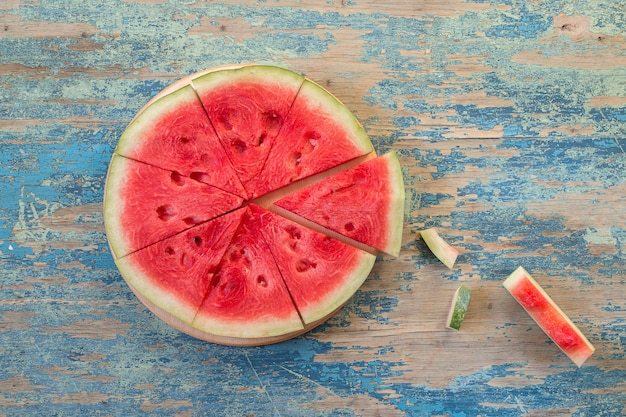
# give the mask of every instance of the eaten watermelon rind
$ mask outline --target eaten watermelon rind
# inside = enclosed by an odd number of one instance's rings
[[[504,280],[503,285],[515,299],[555,344],[579,367],[593,354],[595,348],[582,332],[560,308],[540,285],[524,268],[520,266]],[[521,294],[516,291],[520,285],[527,285],[526,289],[534,294],[527,293]],[[560,337],[564,332],[574,333],[570,336]]]
[[[468,308],[471,296],[471,290],[463,284],[457,288],[454,294],[450,308],[446,320],[446,327],[450,329],[459,330],[464,319]]]
[[[433,254],[446,266],[450,269],[452,269],[459,254],[458,250],[443,239],[436,228],[430,228],[425,230],[420,231],[420,235]]]

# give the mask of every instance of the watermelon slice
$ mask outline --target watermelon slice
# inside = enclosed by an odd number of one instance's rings
[[[259,176],[268,155],[302,85],[304,78],[290,71],[278,67],[253,65],[238,68],[213,71],[192,80],[193,85],[242,183],[252,198],[257,192],[253,180]]]
[[[168,171],[117,155],[111,159],[105,194],[104,211],[106,231],[114,256],[119,258],[153,243],[173,235],[181,231],[220,215],[240,206],[243,198],[181,175],[176,171]]]
[[[163,310],[169,312],[187,324],[192,322],[209,288],[210,283],[217,266],[220,261],[242,218],[244,211],[240,209],[186,230],[171,237],[159,241],[129,255],[116,259],[116,264],[130,286],[134,291]]]
[[[404,190],[398,161],[394,154],[364,162],[375,157],[371,143],[353,115],[324,89],[296,74],[280,68],[254,65],[207,70],[180,80],[153,98],[137,115],[123,133],[110,164],[105,190],[104,217],[108,240],[118,269],[138,298],[161,319],[194,337],[230,345],[259,345],[281,341],[310,330],[328,318],[350,298],[366,278],[375,261],[373,249],[348,236],[345,226],[339,233],[317,225],[313,231],[304,226],[313,223],[290,212],[288,218],[265,210],[273,201],[347,169],[345,189],[334,198],[329,215],[344,219],[354,215],[355,226],[371,220],[371,226],[365,227],[368,243],[397,254],[402,224]],[[329,204],[323,197],[316,204]],[[366,197],[369,207],[362,207]]]
[[[396,154],[392,151],[382,156],[365,162],[293,193],[275,202],[277,206],[349,238],[396,257],[399,253],[401,244],[405,195],[402,174]]]
[[[261,219],[263,227],[262,234],[269,247],[292,297],[305,324],[313,323],[329,315],[345,304],[368,276],[374,264],[376,257],[371,254],[298,224],[254,205],[249,205],[257,217]]]
[[[193,321],[192,326],[204,332],[215,335],[242,338],[257,338],[277,336],[303,329],[303,325],[267,244],[259,235],[262,224],[257,214],[246,208],[246,213],[215,272],[210,282],[210,287]]]
[[[577,327],[523,267],[518,267],[502,284],[536,322],[541,328],[574,363],[579,367],[593,354],[595,348]]]
[[[305,80],[293,104],[288,118],[286,118],[276,141],[281,146],[274,146],[259,176],[251,184],[253,188],[247,189],[252,197],[259,196],[304,178],[373,152],[373,147],[367,135],[352,113],[327,91],[315,83]]]
[[[192,87],[187,85],[151,102],[133,119],[121,136],[114,153],[187,176],[245,198],[246,194],[207,116]]]

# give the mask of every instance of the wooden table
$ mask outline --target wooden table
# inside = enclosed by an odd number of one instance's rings
[[[182,416],[403,416],[620,416],[626,414],[626,40],[626,4],[622,2],[502,1],[297,1],[293,0],[192,2],[155,0],[74,1],[3,0],[0,4],[0,415],[122,416],[140,414]],[[367,281],[344,309],[322,326],[296,339],[266,347],[234,348],[199,341],[174,330],[152,315],[131,293],[112,262],[103,227],[102,202],[107,165],[122,130],[137,111],[161,89],[188,74],[217,65],[241,62],[273,63],[297,71],[327,87],[347,105],[363,123],[379,153],[395,148],[403,165],[407,195],[403,247],[398,259],[381,257]],[[595,354],[579,369],[555,346],[500,284],[520,264],[528,270],[597,347]],[[448,271],[427,249],[417,232],[433,225],[462,252],[455,267]],[[460,332],[445,329],[444,322],[453,291],[462,283],[474,290],[469,310]]]

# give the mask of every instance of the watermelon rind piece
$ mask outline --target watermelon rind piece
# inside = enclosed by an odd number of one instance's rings
[[[395,152],[391,151],[383,155],[325,178],[276,201],[275,206],[297,215],[326,229],[367,246],[371,252],[398,256],[401,248],[404,217],[405,192],[402,172],[400,163]],[[345,203],[357,199],[359,204]]]
[[[459,254],[458,250],[443,239],[436,228],[428,228],[430,229],[421,230],[420,235],[430,250],[444,265],[450,269],[452,269]]]
[[[450,329],[459,330],[463,321],[468,308],[471,296],[471,290],[463,284],[457,288],[454,294],[450,308],[446,320],[446,327]]]
[[[579,367],[594,353],[595,348],[580,330],[552,299],[541,286],[524,268],[520,266],[504,280],[503,285],[515,299],[533,319],[553,342]]]

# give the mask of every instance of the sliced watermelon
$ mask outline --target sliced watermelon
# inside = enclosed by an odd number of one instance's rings
[[[593,354],[595,348],[578,328],[524,268],[518,267],[503,283],[503,285],[544,331],[571,360],[579,367]]]
[[[284,123],[274,146],[269,154],[260,176],[256,177],[248,190],[252,197],[259,196],[296,181],[318,173],[374,151],[373,147],[365,131],[351,112],[331,94],[314,82],[306,80],[303,84]]]
[[[215,219],[191,228],[132,253],[115,261],[122,275],[132,289],[158,307],[187,323],[191,323],[208,291],[210,282],[217,267],[244,214],[244,210],[240,209]]]
[[[368,276],[375,262],[375,256],[337,240],[300,225],[254,205],[249,206],[263,225],[262,234],[269,247],[292,297],[305,324],[313,323],[331,314],[347,302]]]
[[[134,118],[124,131],[115,150],[117,154],[181,174],[240,196],[245,198],[246,194],[235,172],[229,162],[227,155],[210,123],[204,110],[193,88],[187,85],[153,101]]]
[[[258,338],[275,336],[293,332],[303,329],[303,325],[269,249],[259,232],[263,222],[247,207],[246,213],[214,275],[211,280],[209,291],[191,325],[197,329],[213,335],[243,338]]]
[[[342,235],[393,256],[398,256],[401,245],[405,194],[401,169],[395,152],[390,152],[382,156],[368,161],[311,185],[277,201],[275,205],[298,215]]]
[[[227,67],[191,75],[162,91],[143,108],[124,131],[111,162],[105,188],[104,218],[109,242],[118,268],[139,299],[162,320],[195,337],[231,345],[258,345],[282,341],[316,327],[343,305],[363,282],[375,261],[375,247],[396,255],[399,250],[402,226],[404,190],[399,164],[394,154],[364,163],[375,156],[369,139],[352,114],[323,88],[288,70],[256,65]],[[319,224],[312,230],[253,205],[271,206],[271,202],[332,175],[331,185],[343,181],[332,195],[309,196],[317,205],[329,207],[327,217],[340,220],[341,234]],[[297,219],[308,225],[314,222],[280,208],[291,219]],[[360,227],[363,233],[347,237],[349,229]],[[344,176],[333,177],[348,168]]]
[[[252,198],[257,191],[253,181],[260,173],[270,151],[275,144],[276,138],[288,114],[304,80],[302,76],[281,68],[269,66],[250,65],[239,68],[213,71],[196,78],[192,82],[213,125],[241,181]]]
[[[110,164],[105,194],[104,209],[106,231],[114,256],[119,258],[137,250],[239,207],[243,201],[241,197],[181,175],[174,171],[169,171],[117,155],[114,155]]]

